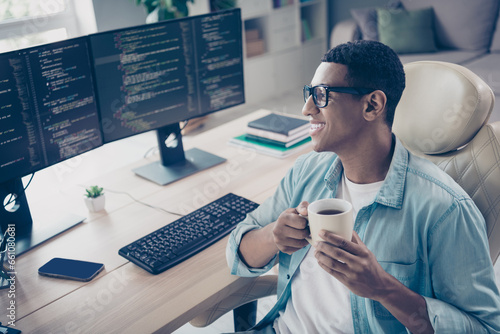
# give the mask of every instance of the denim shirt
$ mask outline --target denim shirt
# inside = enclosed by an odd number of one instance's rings
[[[485,221],[480,212],[468,195],[444,172],[427,160],[415,156],[406,150],[397,138],[390,167],[383,184],[372,203],[359,211],[355,222],[354,229],[368,248],[376,257],[382,268],[412,290],[424,297],[432,326],[436,332],[457,333],[500,333],[500,297],[489,252]],[[279,310],[284,308],[291,293],[291,281],[310,245],[290,255],[281,252],[263,268],[250,268],[239,258],[238,247],[243,235],[250,230],[262,227],[276,220],[285,209],[297,207],[300,202],[335,197],[343,170],[340,159],[333,153],[320,153],[312,152],[298,158],[294,165],[282,180],[276,192],[261,205],[233,230],[226,249],[227,260],[232,274],[249,277],[261,275],[273,267],[279,257],[278,302],[255,328],[261,328],[271,323],[278,315]],[[351,309],[355,333],[396,333],[407,332],[404,326],[378,302],[351,293]]]

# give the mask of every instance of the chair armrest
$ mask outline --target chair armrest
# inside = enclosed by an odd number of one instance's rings
[[[330,49],[338,45],[349,41],[353,41],[361,38],[360,32],[355,20],[350,19],[338,22],[333,28],[330,35]]]
[[[264,275],[253,280],[246,286],[242,289],[230,295],[200,314],[190,321],[190,324],[196,327],[205,327],[211,324],[220,317],[226,313],[240,306],[258,299],[277,294],[277,275]]]

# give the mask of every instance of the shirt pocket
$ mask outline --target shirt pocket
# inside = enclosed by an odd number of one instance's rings
[[[379,262],[383,269],[411,290],[420,294],[424,287],[425,269],[423,261],[417,260],[410,264],[403,264],[383,261]],[[376,317],[382,319],[395,319],[393,315],[379,302],[372,300],[373,309]]]

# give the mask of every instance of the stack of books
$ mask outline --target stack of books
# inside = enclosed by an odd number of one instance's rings
[[[248,123],[246,129],[246,133],[231,139],[229,144],[254,150],[258,152],[280,158],[284,158],[289,156],[304,148],[310,142],[309,131],[310,126],[307,120],[285,115],[273,113]]]

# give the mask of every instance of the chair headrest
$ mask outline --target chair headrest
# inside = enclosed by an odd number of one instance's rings
[[[494,103],[494,95],[491,89],[484,81],[471,71],[464,67],[456,64],[434,61],[420,61],[406,64],[404,67],[406,76],[406,87],[396,110],[393,126],[393,132],[397,135],[407,148],[415,153],[440,154],[455,150],[467,144],[487,121],[492,111]]]

